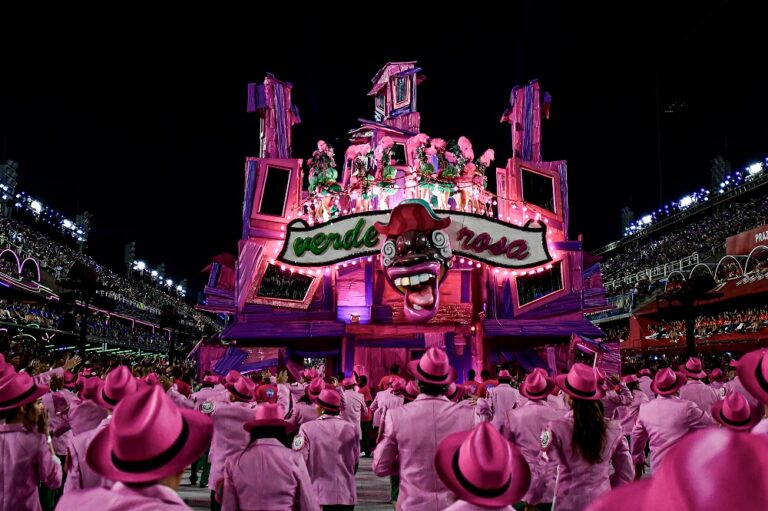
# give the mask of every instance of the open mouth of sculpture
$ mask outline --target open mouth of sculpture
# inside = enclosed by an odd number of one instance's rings
[[[391,266],[386,268],[387,277],[397,290],[404,295],[404,312],[407,318],[412,321],[427,321],[436,315],[439,305],[439,283],[445,275],[446,269],[437,259],[426,262],[408,265],[400,265],[396,262]]]

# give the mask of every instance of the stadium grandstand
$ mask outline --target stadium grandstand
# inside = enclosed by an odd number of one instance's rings
[[[768,232],[768,158],[729,175],[710,189],[703,189],[645,215],[626,226],[623,237],[593,252],[602,257],[601,271],[610,309],[589,314],[588,319],[601,328],[609,339],[620,339],[624,363],[644,363],[666,357],[677,357],[685,352],[687,340],[686,317],[690,317],[696,351],[715,357],[746,351],[768,343]],[[700,294],[689,303],[681,299],[683,293],[695,287]]]
[[[122,275],[97,262],[83,250],[87,238],[90,218],[86,213],[72,220],[21,191],[11,200],[4,196],[5,202],[0,221],[0,345],[0,351],[8,352],[10,346],[35,358],[36,349],[71,351],[80,347],[81,331],[85,327],[85,348],[89,355],[103,353],[109,356],[150,356],[153,360],[166,357],[172,345],[178,354],[188,354],[194,343],[221,330],[222,323],[216,316],[197,310],[185,301],[186,289],[140,261],[132,262]],[[86,294],[82,282],[91,280]]]

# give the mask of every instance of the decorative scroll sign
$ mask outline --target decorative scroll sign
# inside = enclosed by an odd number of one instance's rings
[[[452,211],[437,210],[433,212],[443,218],[448,217],[452,220],[443,231],[447,234],[453,253],[503,268],[530,268],[552,261],[546,245],[546,226],[530,227],[531,222],[522,227],[511,225],[488,217]],[[376,223],[388,223],[391,211],[383,212],[367,212],[346,216],[315,226],[309,226],[304,220],[294,220],[288,224],[285,244],[277,260],[291,265],[308,267],[323,266],[361,257],[380,253],[385,240],[374,227]]]

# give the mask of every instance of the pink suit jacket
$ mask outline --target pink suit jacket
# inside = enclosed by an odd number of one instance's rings
[[[103,488],[94,488],[72,492],[63,496],[56,507],[56,511],[84,511],[88,510],[131,511],[182,510],[191,510],[177,493],[169,487],[157,484],[146,486],[128,486],[118,482],[111,489]]]
[[[404,406],[388,410],[382,422],[379,442],[373,454],[373,472],[380,477],[400,473],[400,494],[397,504],[397,510],[417,511],[428,510],[442,510],[453,502],[451,494],[438,477],[434,465],[434,459],[438,444],[447,436],[453,433],[472,429],[474,425],[474,414],[471,407],[456,405],[443,396],[434,397],[421,394],[412,402]]]
[[[240,452],[247,446],[250,440],[250,434],[243,429],[244,424],[254,418],[255,412],[254,408],[255,404],[239,402],[230,402],[218,401],[212,415],[214,426],[213,436],[209,453],[210,469],[208,489],[215,490],[217,482],[224,477],[224,466],[226,459],[230,456]]]
[[[492,417],[490,421],[497,431],[500,431],[504,424],[508,412],[514,408],[516,403],[521,397],[517,389],[508,384],[500,384],[497,386],[488,390],[486,399],[491,409]]]
[[[650,401],[646,394],[640,389],[632,391],[633,398],[630,404],[620,407],[617,412],[617,417],[622,427],[623,434],[626,436],[630,436],[636,422],[641,405]]]
[[[97,427],[89,431],[74,436],[68,447],[67,470],[67,478],[64,484],[64,492],[67,493],[77,490],[92,488],[108,488],[112,486],[113,482],[106,479],[92,470],[86,461],[87,450],[90,444],[97,433],[109,425],[111,417],[107,417]]]
[[[259,510],[285,510],[316,511],[320,510],[304,460],[301,454],[285,447],[277,439],[258,439],[247,447],[244,451],[229,458],[226,463],[224,473],[224,482],[222,498],[222,511]]]
[[[404,398],[393,393],[391,389],[387,389],[377,393],[372,404],[371,405],[370,410],[373,414],[373,428],[379,428],[380,426],[382,417],[387,409],[401,406],[404,402]]]
[[[691,401],[704,411],[709,414],[711,410],[711,406],[721,398],[718,392],[702,382],[697,380],[689,380],[680,390],[680,398]]]

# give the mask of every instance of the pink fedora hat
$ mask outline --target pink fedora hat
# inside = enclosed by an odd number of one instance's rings
[[[311,402],[315,402],[315,401],[322,391],[326,388],[325,383],[320,377],[314,377],[305,389],[305,391]]]
[[[623,377],[622,377],[621,381],[626,384],[633,383],[635,383],[639,381],[638,377],[634,374],[630,374]]]
[[[65,371],[63,377],[63,386],[68,389],[74,389],[76,386],[76,378],[74,374],[70,371]]]
[[[208,375],[203,378],[203,384],[206,385],[214,386],[220,383],[220,379],[218,376],[212,375]]]
[[[652,378],[654,376],[653,375],[650,369],[646,368],[642,368],[638,373],[639,376],[647,376]]]
[[[411,375],[420,381],[428,384],[441,385],[447,385],[455,380],[457,375],[455,370],[451,366],[447,354],[440,348],[430,347],[420,359],[409,362],[407,367]]]
[[[450,400],[454,402],[458,402],[464,395],[466,390],[464,386],[458,385],[453,381],[448,387],[446,391],[445,396]]]
[[[103,382],[100,378],[93,376],[95,377],[87,377],[82,381],[80,393],[80,398],[86,400],[93,400],[98,392],[100,392],[101,386]]]
[[[727,395],[724,399],[716,401],[711,407],[711,412],[714,419],[724,426],[737,431],[749,431],[762,420],[763,416],[762,410],[756,406],[750,405],[744,396],[736,392]]]
[[[113,410],[120,400],[138,391],[139,387],[129,368],[121,365],[109,373],[101,386],[99,391],[93,397],[94,402],[109,410]]]
[[[553,381],[539,371],[535,371],[527,375],[523,383],[520,388],[520,394],[525,397],[532,400],[539,400],[546,399],[551,392],[554,386]]]
[[[509,371],[507,370],[500,370],[498,374],[498,379],[511,379],[511,375]]]
[[[160,381],[159,376],[155,373],[153,372],[149,374],[143,379],[146,384],[151,386],[156,385],[160,385]]]
[[[581,363],[575,363],[566,374],[556,375],[555,380],[556,384],[563,392],[576,399],[589,400],[598,400],[602,398],[605,392],[598,383],[598,376],[595,370],[591,367]]]
[[[680,366],[680,370],[685,376],[696,379],[701,379],[706,377],[706,373],[703,369],[701,360],[697,357],[690,357],[686,362],[686,363]]]
[[[224,386],[238,401],[245,402],[250,402],[255,400],[256,386],[249,378],[239,378],[234,383],[230,383]]]
[[[350,377],[349,377],[342,379],[341,385],[344,389],[354,387],[357,383],[354,378]]]
[[[17,373],[6,373],[0,380],[0,411],[10,410],[34,402],[49,391],[49,387],[44,385],[37,385],[29,374],[25,372]]]
[[[415,380],[410,380],[405,386],[402,393],[406,401],[406,402],[415,400],[418,396],[420,392],[417,384]]]
[[[223,384],[228,385],[226,384],[231,384],[242,378],[242,376],[240,372],[236,370],[232,369],[233,370],[228,371],[227,375],[224,378]]]
[[[658,371],[654,378],[654,379],[650,386],[652,391],[653,392],[658,395],[671,395],[678,391],[686,382],[686,377],[681,373],[673,371],[671,368],[665,368]]]
[[[338,412],[341,410],[341,396],[337,390],[333,389],[323,389],[315,400],[315,404],[327,411]]]
[[[709,377],[712,381],[720,381],[724,378],[724,374],[722,370],[719,368],[715,368],[710,372]]]
[[[753,511],[764,510],[768,501],[768,439],[761,435],[744,434],[724,429],[708,428],[688,435],[670,449],[658,471],[653,477],[623,486],[602,496],[586,509],[590,511],[657,511],[662,509],[680,511],[713,511],[726,510]]]
[[[0,362],[0,378],[1,378],[8,374],[12,374],[16,372],[15,369],[12,364],[4,362]]]
[[[435,466],[439,477],[452,493],[460,499],[479,506],[498,507],[511,505],[519,501],[529,488],[531,477],[528,464],[515,445],[503,438],[489,422],[482,422],[473,429],[449,435],[439,444],[435,456]]]
[[[401,395],[404,390],[406,383],[404,379],[399,378],[391,379],[391,388],[393,393],[397,395]]]
[[[265,403],[257,406],[255,410],[255,414],[254,419],[244,424],[243,428],[249,432],[256,428],[263,427],[283,427],[286,432],[291,431],[295,429],[295,425],[289,422],[284,419],[285,413],[283,407],[275,403]]]
[[[211,419],[195,410],[182,409],[176,406],[166,394],[161,386],[152,386],[128,396],[116,407],[109,425],[97,433],[88,449],[86,459],[91,468],[109,480],[131,483],[147,483],[180,473],[207,449],[212,438],[213,426]]]
[[[762,403],[768,405],[768,350],[761,349],[746,354],[738,361],[737,372],[739,379],[745,388],[751,395]]]

